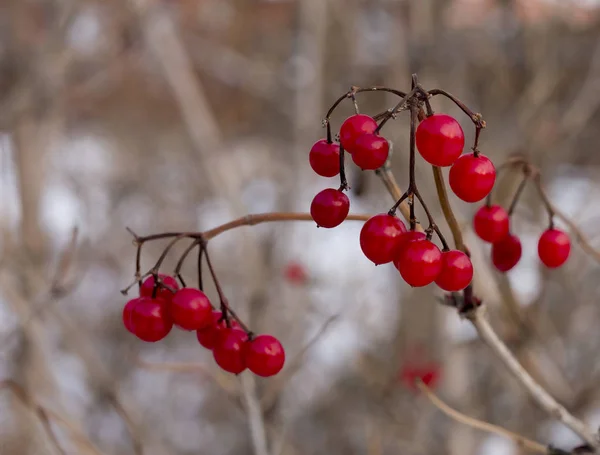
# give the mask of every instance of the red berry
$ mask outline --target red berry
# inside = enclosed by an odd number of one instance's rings
[[[297,285],[301,285],[305,284],[308,280],[308,276],[306,270],[303,265],[295,262],[291,262],[286,265],[284,271],[284,275],[287,281],[293,284]]]
[[[491,252],[493,265],[501,272],[506,272],[513,268],[520,260],[522,252],[521,242],[517,236],[510,234],[501,240],[492,244],[492,250]]]
[[[170,311],[174,324],[186,330],[198,330],[204,328],[212,323],[212,306],[207,296],[202,291],[192,288],[182,288],[175,293],[171,300]]]
[[[420,231],[408,231],[400,235],[398,249],[395,256],[394,260],[394,264],[398,270],[399,268],[399,261],[406,247],[410,242],[418,240],[422,240],[426,239],[426,235]]]
[[[494,165],[488,158],[481,154],[477,157],[472,153],[460,156],[451,168],[449,174],[449,182],[450,186],[456,195],[465,202],[476,202],[481,200],[487,196],[494,186],[496,175],[496,171]]]
[[[421,287],[432,283],[438,276],[442,268],[441,253],[438,247],[430,241],[426,240],[415,240],[408,243],[401,254],[397,261],[398,269],[403,279],[410,285],[414,287]]]
[[[484,204],[476,213],[474,217],[473,224],[475,232],[482,240],[493,243],[501,240],[509,234],[509,217],[507,212],[501,206],[497,205],[488,206]]]
[[[125,305],[123,309],[122,319],[125,327],[130,333],[134,333],[131,317],[134,307],[138,302],[141,298],[135,298],[128,301]]]
[[[402,221],[396,217],[384,213],[372,217],[363,225],[360,235],[360,245],[362,250],[366,257],[377,265],[391,262],[397,255],[398,249],[402,242],[401,237],[406,232],[406,228]]]
[[[416,145],[419,152],[426,161],[436,166],[449,166],[453,164],[462,153],[465,141],[463,129],[459,123],[451,116],[444,114],[434,114],[421,122],[416,131]]]
[[[400,378],[407,387],[416,391],[416,380],[419,379],[427,386],[433,389],[437,384],[441,375],[440,366],[434,363],[422,365],[423,366],[415,365],[407,365],[403,366],[400,372]]]
[[[155,342],[165,338],[172,329],[173,323],[167,309],[168,303],[162,299],[153,299],[149,297],[140,297],[132,309],[131,316],[131,325],[136,336],[142,340],[148,342]]]
[[[342,223],[349,213],[349,209],[350,203],[348,197],[342,192],[336,189],[330,188],[318,193],[314,198],[311,204],[310,211],[312,217],[319,227],[332,228],[337,226]]]
[[[339,174],[340,170],[340,146],[334,143],[328,143],[326,139],[321,139],[314,144],[311,149],[309,155],[309,161],[312,168],[318,175],[325,177],[333,177]]]
[[[442,289],[451,292],[459,291],[465,288],[471,283],[473,276],[473,268],[470,258],[464,253],[457,250],[442,252],[442,270],[434,282]]]
[[[567,234],[560,230],[556,229],[547,229],[541,236],[538,242],[538,254],[542,262],[549,268],[555,268],[564,264],[568,258],[570,253],[570,240]]]
[[[244,352],[246,365],[253,373],[259,376],[266,377],[272,376],[278,373],[283,367],[285,360],[285,352],[283,347],[279,341],[274,337],[270,335],[258,335],[251,341],[246,343]]]
[[[224,370],[231,373],[238,374],[242,372],[246,367],[244,353],[245,343],[247,339],[247,335],[243,330],[235,328],[226,328],[219,331],[216,337],[213,353],[214,358],[217,364]]]
[[[154,276],[150,276],[145,280],[143,282],[140,291],[140,296],[145,297],[152,297],[153,290],[155,285]],[[161,273],[157,275],[161,278],[163,283],[173,289],[178,290],[179,286],[177,282],[174,277]],[[174,293],[167,288],[159,287],[156,294],[156,298],[161,298],[169,303]]]
[[[362,114],[355,114],[346,119],[343,123],[340,129],[340,143],[346,151],[352,154],[356,148],[356,141],[361,135],[374,133],[377,127],[377,124],[374,119],[369,116]]]
[[[364,170],[375,170],[381,168],[385,163],[388,157],[389,151],[389,142],[384,138],[375,134],[363,134],[356,139],[355,148],[352,154],[352,158],[355,164]]]
[[[222,311],[212,311],[212,323],[206,327],[196,331],[198,341],[202,346],[212,351],[216,343],[218,334],[223,330],[227,328],[225,319],[221,320],[222,316]],[[234,320],[230,320],[231,329],[232,328],[242,329],[241,328],[238,322]]]

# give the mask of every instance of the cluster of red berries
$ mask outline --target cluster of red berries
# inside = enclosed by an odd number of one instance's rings
[[[159,284],[155,282],[154,276],[148,277],[140,286],[140,296],[128,301],[123,310],[123,322],[127,330],[143,341],[154,342],[164,339],[175,325],[187,331],[196,331],[197,339],[202,346],[212,351],[216,363],[224,370],[237,375],[247,368],[255,374],[264,377],[275,375],[282,369],[285,361],[285,353],[281,344],[275,337],[265,334],[256,336],[244,330],[237,321],[224,317],[222,312],[214,310],[212,305],[205,293],[198,289],[187,287],[180,288],[174,277],[159,273]]]
[[[492,243],[492,262],[499,271],[506,272],[512,269],[520,260],[522,253],[522,246],[519,237],[510,232],[510,215],[504,208],[498,205],[484,205],[475,214],[473,224],[475,232],[482,240]],[[566,262],[570,253],[570,239],[566,233],[553,227],[551,227],[542,233],[538,241],[538,255],[542,263],[549,268],[558,268]]]
[[[406,229],[405,224],[391,213],[377,215],[366,222],[360,234],[360,245],[365,256],[377,265],[393,262],[406,282],[415,287],[425,286],[433,282],[446,291],[459,291],[468,286],[472,280],[473,268],[469,257],[461,251],[440,250],[424,233]],[[465,142],[464,133],[459,123],[453,118],[445,114],[433,114],[426,118],[418,125],[415,136],[416,147],[423,158],[432,165],[443,167],[450,166],[449,182],[452,189],[459,198],[467,202],[477,202],[486,197],[494,186],[496,175],[495,167],[488,158],[476,151],[468,154],[462,154]],[[378,125],[374,119],[364,114],[355,114],[345,120],[340,129],[339,137],[341,146],[324,139],[317,141],[310,150],[309,159],[312,169],[319,175],[326,177],[336,176],[340,171],[343,159],[342,150],[349,152],[355,164],[364,170],[376,170],[383,166],[388,158],[389,143],[378,134]],[[348,215],[350,203],[342,188],[328,188],[318,193],[312,201],[310,212],[318,227],[333,228],[342,223]]]

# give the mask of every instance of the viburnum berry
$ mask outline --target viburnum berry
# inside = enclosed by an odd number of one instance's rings
[[[426,235],[423,232],[414,230],[410,230],[400,235],[399,241],[399,245],[394,260],[394,264],[398,270],[400,265],[398,263],[399,259],[402,255],[404,250],[409,243],[416,240],[422,240],[426,239]]]
[[[340,148],[338,144],[332,143],[328,143],[326,139],[321,139],[313,145],[309,153],[309,163],[313,170],[319,175],[325,177],[333,177],[339,174],[340,170]]]
[[[442,289],[446,291],[453,292],[459,291],[466,288],[471,282],[473,277],[473,268],[471,260],[464,252],[456,250],[442,252],[441,262],[442,266],[441,271],[434,282]]]
[[[570,253],[570,239],[566,233],[557,229],[552,228],[545,231],[540,237],[538,243],[538,254],[543,264],[550,268],[556,268],[564,264],[568,258]]]
[[[340,129],[340,142],[344,149],[351,154],[353,154],[356,148],[356,143],[359,137],[364,134],[370,134],[374,133],[377,127],[377,124],[373,118],[367,115],[361,114],[356,114],[347,118],[343,123]]]
[[[134,307],[140,299],[139,297],[130,300],[126,303],[123,309],[122,317],[124,326],[129,332],[133,334],[135,333],[133,327],[131,319],[132,312]]]
[[[305,284],[308,280],[308,276],[307,272],[305,268],[302,264],[295,262],[290,262],[285,266],[284,271],[284,275],[287,281],[293,284],[297,285],[301,285]]]
[[[505,209],[498,205],[492,205],[490,206],[484,205],[475,214],[473,222],[473,226],[476,233],[482,240],[493,243],[501,240],[509,234],[509,215]]]
[[[403,279],[410,285],[414,287],[420,287],[425,286],[433,282],[438,276],[442,267],[441,252],[435,244],[428,240],[413,240],[406,245],[396,262],[399,271]]]
[[[186,330],[198,330],[208,326],[212,323],[212,306],[206,294],[198,289],[190,288],[182,288],[173,295],[169,309],[173,320],[174,324]]]
[[[419,379],[428,387],[433,389],[437,384],[441,375],[441,369],[439,365],[435,363],[428,363],[430,364],[416,365],[407,364],[403,366],[400,371],[400,380],[410,389],[416,390],[416,380]]]
[[[312,217],[319,227],[332,228],[337,226],[342,223],[347,216],[349,212],[350,203],[348,198],[343,192],[333,188],[329,188],[318,193],[314,198],[311,204],[310,211]]]
[[[460,124],[451,116],[444,114],[435,114],[428,117],[419,124],[416,131],[416,145],[419,152],[426,161],[436,166],[449,166],[453,164],[462,153],[464,147],[465,139],[463,130]]]
[[[510,234],[501,240],[492,244],[492,252],[491,250],[492,261],[495,267],[502,272],[506,272],[512,269],[520,260],[522,252],[522,248],[520,240],[516,235]]]
[[[283,368],[285,361],[285,352],[283,347],[279,341],[273,336],[264,334],[257,336],[245,344],[244,350],[245,362],[248,369],[258,376],[267,377],[277,374]]]
[[[218,331],[213,349],[213,356],[217,364],[224,370],[231,373],[238,374],[246,369],[244,352],[247,335],[243,330],[236,328],[227,328]]]
[[[463,155],[458,158],[451,168],[449,174],[449,184],[456,196],[466,202],[474,203],[481,200],[487,196],[494,186],[496,175],[496,171],[492,162],[485,156],[481,154],[477,156],[473,153]]]
[[[204,347],[212,351],[216,343],[218,335],[221,331],[227,328],[226,321],[222,317],[222,311],[212,311],[212,323],[204,328],[196,331],[198,342]],[[230,322],[231,328],[239,329],[241,330],[239,323],[231,318]]]
[[[406,233],[406,228],[403,222],[397,217],[385,213],[374,216],[365,222],[361,230],[360,237],[360,245],[362,250],[366,257],[377,265],[391,262],[396,256],[402,241],[401,236]]]
[[[388,157],[389,151],[389,142],[384,138],[375,134],[363,134],[356,139],[352,158],[355,164],[363,170],[375,170],[381,168],[385,163]]]
[[[152,297],[153,292],[155,283],[154,276],[151,275],[143,281],[142,285],[140,289],[140,296],[145,297]],[[159,273],[158,276],[166,286],[168,286],[176,291],[180,288],[175,278],[169,275]],[[156,294],[156,298],[161,298],[167,302],[169,302],[174,294],[171,290],[163,287],[158,287]]]
[[[172,329],[173,323],[168,310],[168,303],[162,299],[146,297],[140,297],[132,308],[130,322],[131,320],[131,326],[135,335],[142,340],[148,342],[155,342],[165,338]]]

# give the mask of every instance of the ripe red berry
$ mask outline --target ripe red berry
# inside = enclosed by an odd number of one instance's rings
[[[355,148],[352,154],[352,159],[357,166],[364,170],[375,170],[381,168],[385,163],[388,157],[389,151],[389,142],[384,138],[375,134],[363,134],[356,139]]]
[[[360,235],[360,245],[362,250],[366,257],[377,265],[391,262],[396,256],[399,248],[402,242],[401,237],[406,232],[406,228],[403,222],[399,218],[384,213],[372,217],[363,225]]]
[[[416,231],[408,231],[400,235],[399,241],[399,245],[394,259],[394,264],[398,270],[399,268],[399,260],[408,244],[413,241],[426,239],[426,235],[423,232],[414,230]]]
[[[476,157],[472,152],[459,157],[451,168],[449,174],[449,184],[455,194],[461,199],[466,202],[476,202],[481,200],[487,196],[494,186],[496,175],[496,171],[494,165],[488,158],[481,154]]]
[[[401,368],[400,375],[401,381],[410,389],[416,390],[416,380],[419,379],[427,386],[432,389],[437,385],[441,375],[441,369],[438,364],[434,363],[429,364],[419,365],[405,365]]]
[[[340,148],[338,144],[332,143],[328,143],[326,139],[321,139],[313,145],[309,153],[309,161],[312,168],[318,175],[325,177],[333,177],[339,174],[340,170]]]
[[[356,147],[356,141],[361,135],[374,133],[377,127],[377,124],[374,119],[369,116],[362,114],[355,114],[346,119],[343,123],[340,129],[340,142],[346,151],[352,154]]]
[[[560,230],[556,229],[547,229],[540,237],[538,243],[538,254],[542,262],[549,268],[555,268],[564,264],[568,258],[570,253],[570,240],[567,234]]]
[[[314,198],[311,204],[310,211],[312,217],[319,227],[332,228],[337,226],[342,223],[349,213],[349,209],[350,203],[348,197],[342,192],[336,189],[330,188],[318,193]]]
[[[509,234],[509,217],[507,212],[501,206],[497,205],[488,206],[484,204],[476,213],[474,217],[473,224],[475,232],[482,240],[493,243],[501,240]]]
[[[212,311],[212,323],[206,327],[196,331],[198,341],[202,346],[212,351],[216,343],[218,335],[221,331],[227,328],[225,319],[221,320],[222,316],[222,311]],[[242,329],[241,328],[238,322],[234,320],[230,320],[231,329],[232,328]]]
[[[135,298],[128,301],[125,305],[123,309],[122,317],[124,326],[129,332],[134,334],[133,326],[132,324],[131,317],[134,307],[141,298]]]
[[[140,296],[145,297],[152,297],[153,290],[155,285],[154,276],[151,275],[143,281],[140,291]],[[163,283],[173,289],[178,290],[179,286],[175,278],[171,276],[165,274],[159,273],[158,275],[162,280]],[[156,297],[164,300],[168,302],[170,301],[174,293],[167,288],[159,287],[157,290]]]
[[[435,282],[440,288],[446,291],[453,292],[459,291],[466,288],[471,282],[473,277],[473,268],[470,258],[464,253],[457,250],[442,252],[441,263],[442,261],[442,269]]]
[[[245,361],[248,369],[258,376],[267,377],[275,375],[282,369],[285,362],[285,352],[283,347],[279,341],[274,337],[270,335],[258,335],[251,341],[246,344],[244,349]]]
[[[501,272],[506,272],[513,268],[519,261],[522,253],[522,248],[520,240],[517,236],[510,234],[501,240],[492,244],[492,250],[491,252],[493,265]]]
[[[148,342],[156,342],[166,337],[171,330],[173,325],[170,315],[167,309],[168,303],[162,299],[153,299],[149,297],[140,297],[132,309],[131,316],[131,325],[136,336],[142,340]]]
[[[247,339],[247,335],[243,330],[235,328],[226,328],[218,332],[213,350],[213,355],[216,362],[222,369],[230,373],[239,374],[246,368],[244,353],[245,344]]]
[[[207,296],[202,291],[192,288],[182,288],[176,292],[172,298],[171,303],[169,308],[174,324],[186,330],[198,330],[208,326],[212,323],[212,306]]]
[[[403,279],[410,285],[414,287],[420,287],[425,286],[433,282],[438,276],[441,270],[442,266],[441,258],[442,254],[438,247],[430,241],[426,240],[415,240],[408,243],[396,262],[399,271]]]
[[[293,284],[298,285],[302,285],[307,283],[308,279],[308,275],[304,266],[296,262],[291,262],[286,265],[284,271],[284,275],[287,281]]]
[[[451,116],[444,114],[434,114],[421,122],[418,126],[416,132],[416,146],[422,157],[428,162],[436,166],[449,166],[453,164],[462,153],[464,146],[465,139],[463,130],[460,124]]]

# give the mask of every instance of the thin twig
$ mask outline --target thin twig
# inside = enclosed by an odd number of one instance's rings
[[[475,310],[466,313],[465,315],[474,326],[480,337],[492,350],[510,372],[529,393],[536,403],[551,416],[559,420],[582,438],[587,443],[596,448],[600,448],[600,442],[592,430],[582,421],[572,415],[549,394],[544,388],[540,386],[520,364],[504,343],[498,336],[490,324],[485,311],[485,307],[482,306]]]
[[[452,408],[435,395],[433,391],[428,387],[419,379],[416,382],[417,387],[425,394],[432,404],[449,417],[457,421],[473,428],[503,436],[514,441],[519,446],[536,453],[545,454],[549,452],[547,447],[535,441],[529,439],[523,436],[496,425],[470,417]]]

